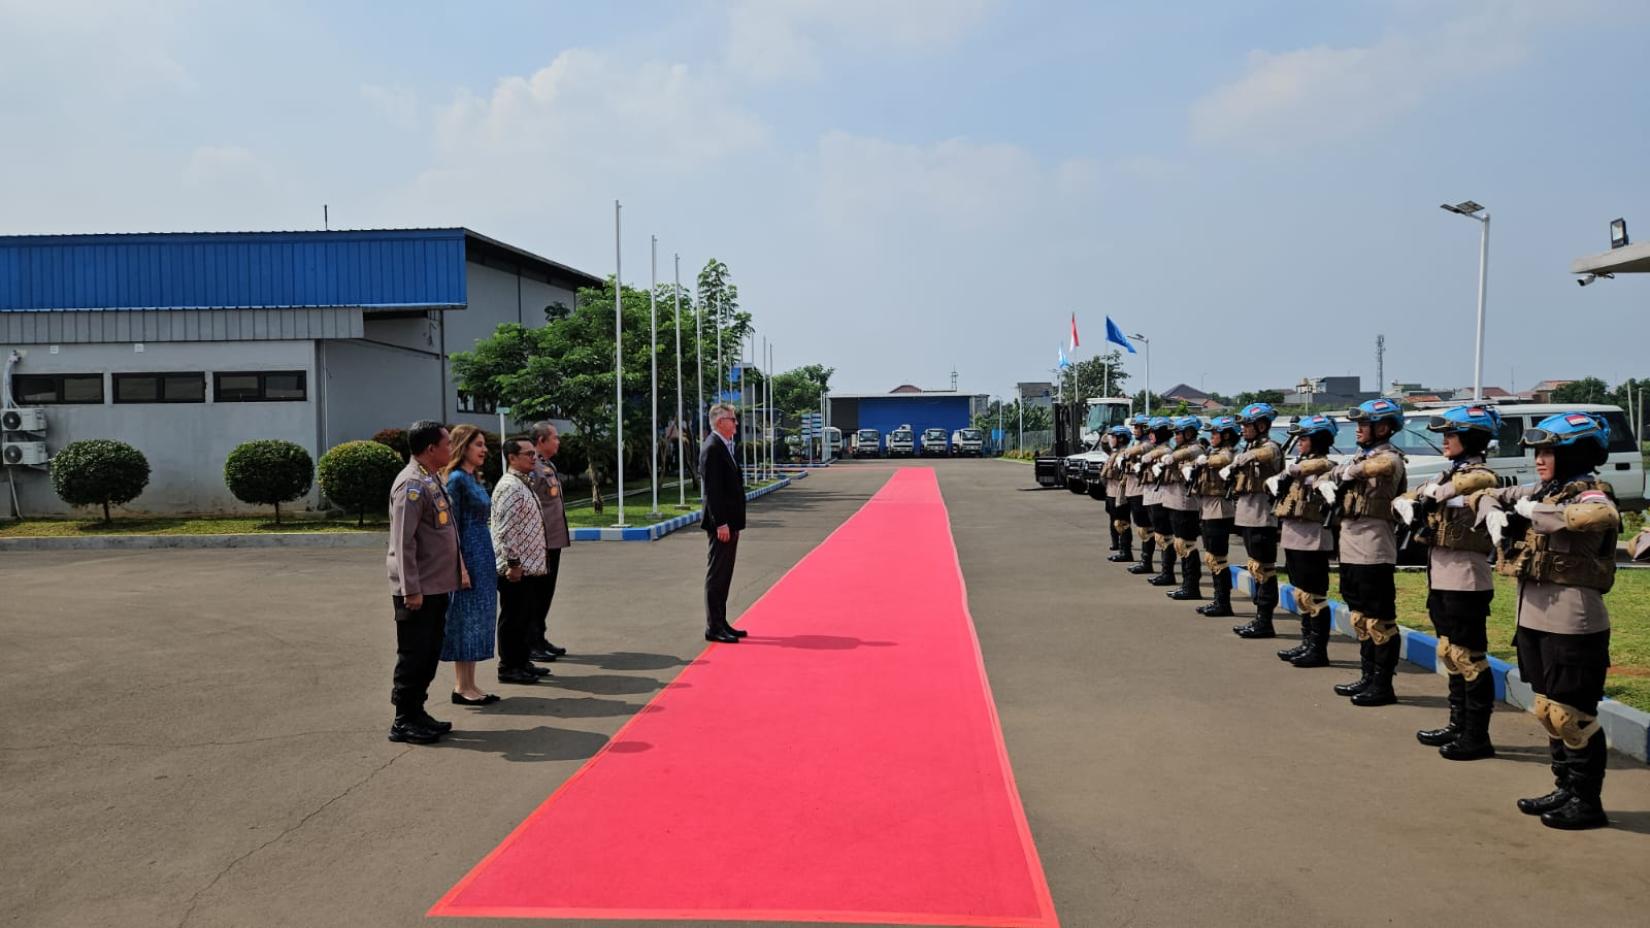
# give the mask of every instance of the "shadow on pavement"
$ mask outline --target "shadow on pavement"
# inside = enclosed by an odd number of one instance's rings
[[[537,716],[549,716],[563,718],[601,718],[625,716],[635,713],[640,707],[627,702],[591,697],[567,697],[507,696],[493,706],[478,709],[476,715]]]
[[[605,735],[595,733],[539,726],[531,729],[488,731],[455,729],[437,745],[435,749],[456,749],[498,754],[505,760],[515,762],[533,762],[583,760],[592,756],[608,741]]]
[[[663,682],[651,678],[608,674],[598,674],[586,676],[570,676],[554,675],[542,678],[541,684],[599,695],[631,695],[651,693],[663,687]]]
[[[848,650],[863,647],[892,647],[897,646],[895,642],[881,641],[868,641],[852,637],[824,635],[802,635],[786,637],[768,637],[751,635],[740,644],[747,645],[773,646],[809,650]]]
[[[604,670],[632,671],[660,670],[689,665],[690,660],[677,657],[673,655],[636,652],[613,652],[606,654],[572,654],[561,657],[555,663],[559,665],[585,665],[597,667]]]

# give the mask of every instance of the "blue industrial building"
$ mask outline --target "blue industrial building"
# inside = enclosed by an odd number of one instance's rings
[[[40,461],[73,439],[116,438],[138,447],[152,463],[150,487],[130,508],[142,512],[222,512],[244,508],[222,486],[222,465],[230,449],[251,438],[281,438],[305,446],[316,459],[333,445],[421,418],[496,424],[492,409],[455,390],[449,355],[469,348],[503,322],[543,325],[547,306],[574,304],[577,288],[600,285],[602,279],[462,228],[347,231],[0,236],[0,357],[5,357],[4,404],[37,412],[40,428],[0,435],[11,451],[6,474],[25,513],[63,512]]]
[[[987,396],[948,391],[925,391],[908,384],[888,393],[834,393],[830,395],[830,425],[840,429],[845,438],[861,428],[875,429],[885,438],[888,432],[903,425],[911,427],[918,436],[927,428],[943,428],[947,434],[971,425],[973,416],[987,401]]]

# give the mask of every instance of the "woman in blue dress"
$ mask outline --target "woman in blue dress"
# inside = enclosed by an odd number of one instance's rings
[[[451,702],[461,705],[485,705],[498,701],[498,695],[481,692],[476,683],[476,662],[493,658],[497,604],[497,576],[494,551],[489,530],[491,499],[478,476],[487,454],[484,433],[472,425],[458,425],[451,433],[451,459],[443,474],[459,536],[461,556],[471,586],[451,594],[440,660],[454,662],[456,685]]]

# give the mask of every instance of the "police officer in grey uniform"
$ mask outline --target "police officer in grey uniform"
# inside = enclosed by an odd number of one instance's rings
[[[1102,478],[1105,486],[1107,514],[1110,521],[1111,553],[1107,560],[1114,562],[1132,561],[1131,526],[1128,518],[1127,499],[1124,493],[1124,481],[1121,466],[1125,459],[1124,455],[1131,443],[1132,435],[1128,426],[1118,424],[1107,430],[1106,439],[1109,443],[1109,453],[1102,470]]]
[[[1600,801],[1607,760],[1606,738],[1596,717],[1609,665],[1610,620],[1603,596],[1612,588],[1616,568],[1614,554],[1621,522],[1611,487],[1595,471],[1607,459],[1610,429],[1604,418],[1579,412],[1550,416],[1522,434],[1521,443],[1535,448],[1539,483],[1478,494],[1478,515],[1502,553],[1498,571],[1517,578],[1519,595],[1516,638],[1520,674],[1536,695],[1533,712],[1550,737],[1549,747],[1556,788],[1546,795],[1517,801],[1520,812],[1541,816],[1543,825],[1568,831],[1602,827],[1609,823]]]
[[[1280,598],[1276,566],[1279,543],[1279,523],[1273,512],[1273,499],[1267,488],[1267,481],[1281,473],[1285,465],[1283,449],[1269,434],[1277,412],[1269,403],[1253,403],[1244,407],[1237,417],[1246,446],[1219,475],[1232,480],[1232,492],[1237,497],[1233,522],[1243,539],[1247,558],[1247,571],[1254,584],[1255,617],[1248,624],[1232,627],[1233,632],[1243,638],[1266,639],[1274,637],[1273,615]]]
[[[1327,648],[1331,619],[1328,604],[1330,561],[1334,546],[1333,534],[1324,525],[1327,508],[1314,486],[1335,467],[1328,457],[1339,429],[1335,421],[1319,413],[1298,417],[1290,426],[1290,434],[1298,437],[1298,458],[1267,482],[1268,489],[1278,500],[1273,510],[1281,524],[1280,536],[1298,613],[1301,617],[1301,642],[1297,647],[1278,651],[1276,656],[1298,668],[1328,666]]]
[[[531,661],[549,662],[566,653],[566,649],[550,642],[547,636],[547,620],[557,588],[562,550],[570,546],[570,534],[566,518],[564,488],[557,469],[552,461],[559,448],[559,435],[555,426],[547,421],[534,424],[531,434],[536,454],[535,468],[531,476],[531,486],[540,505],[543,519],[546,548],[546,575],[542,578],[533,578],[538,597],[535,606],[535,619],[529,655]]]
[[[1141,474],[1141,458],[1152,449],[1147,439],[1148,416],[1136,413],[1129,421],[1135,442],[1123,451],[1124,492],[1128,512],[1134,526],[1136,538],[1140,543],[1141,562],[1128,568],[1130,574],[1148,574],[1152,572],[1152,556],[1156,545],[1151,534],[1150,514],[1144,503],[1145,489]]]
[[[1161,503],[1169,518],[1172,536],[1170,540],[1181,568],[1181,586],[1165,595],[1177,601],[1201,600],[1201,564],[1197,550],[1200,533],[1201,501],[1193,494],[1190,482],[1195,459],[1205,456],[1206,448],[1198,438],[1202,423],[1196,416],[1188,415],[1171,419],[1175,443],[1173,451],[1163,462]]]
[[[409,429],[410,460],[393,482],[389,499],[390,524],[387,563],[396,628],[397,650],[391,697],[396,714],[388,735],[389,741],[431,744],[452,728],[450,723],[434,720],[424,710],[428,688],[435,675],[443,639],[450,593],[469,585],[460,556],[458,533],[443,483],[434,474],[450,460],[449,431],[439,423],[426,420],[413,423]]]
[[[1399,660],[1402,640],[1396,620],[1395,570],[1397,561],[1396,524],[1392,503],[1408,484],[1403,455],[1391,443],[1391,437],[1404,426],[1402,408],[1390,399],[1376,398],[1349,410],[1348,419],[1356,425],[1357,454],[1320,480],[1316,487],[1329,505],[1342,508],[1339,544],[1341,593],[1360,644],[1362,672],[1359,680],[1336,691],[1342,694],[1351,693],[1351,703],[1363,707],[1388,705],[1397,702],[1392,683]]]
[[[1204,551],[1204,563],[1210,573],[1214,601],[1197,608],[1199,614],[1211,617],[1231,617],[1230,598],[1232,583],[1228,559],[1230,535],[1237,505],[1230,497],[1229,466],[1233,461],[1239,436],[1237,420],[1231,416],[1220,416],[1211,420],[1208,426],[1210,446],[1208,453],[1196,459],[1190,467],[1188,477],[1201,508],[1200,521]]]
[[[1449,718],[1445,727],[1417,731],[1419,743],[1438,748],[1443,758],[1465,761],[1496,756],[1489,736],[1489,724],[1495,698],[1495,682],[1487,660],[1487,621],[1495,589],[1489,555],[1493,548],[1487,532],[1476,525],[1476,514],[1466,503],[1472,494],[1497,487],[1499,479],[1484,457],[1489,444],[1499,433],[1502,419],[1492,406],[1463,404],[1431,418],[1427,429],[1441,435],[1449,468],[1393,502],[1401,523],[1411,527],[1413,540],[1428,547],[1428,614],[1437,633],[1437,660],[1447,673]],[[1359,683],[1337,685],[1336,692],[1353,696]]]

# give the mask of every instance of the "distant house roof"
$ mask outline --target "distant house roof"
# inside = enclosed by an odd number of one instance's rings
[[[896,387],[889,392],[895,394],[902,394],[921,393],[926,392],[921,388],[911,384],[903,384]]]
[[[1573,379],[1550,379],[1541,381],[1529,392],[1548,392],[1577,381]]]
[[[1210,399],[1209,394],[1185,384],[1179,384],[1159,394],[1163,397],[1184,400],[1188,402],[1200,402]]]

